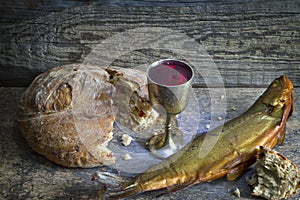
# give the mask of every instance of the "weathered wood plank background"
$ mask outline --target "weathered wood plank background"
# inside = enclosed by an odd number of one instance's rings
[[[85,2],[72,0],[64,2],[57,0],[52,1],[36,0],[18,1],[0,1],[0,140],[0,199],[103,199],[103,187],[90,179],[96,169],[69,169],[55,165],[31,150],[21,135],[15,121],[18,101],[22,93],[37,74],[55,66],[71,63],[81,63],[88,54],[101,42],[117,34],[134,28],[147,27],[168,28],[187,35],[202,45],[212,58],[221,73],[226,89],[227,110],[226,119],[234,117],[247,109],[273,79],[283,74],[287,75],[295,84],[295,111],[288,123],[285,145],[275,148],[300,166],[299,151],[300,143],[300,2],[296,0],[279,1],[245,0],[212,1],[200,0],[195,1],[171,0],[165,1],[149,0],[145,1],[129,0],[121,0]],[[159,197],[159,199],[236,199],[231,191],[236,187],[240,188],[242,199],[255,199],[251,194],[251,189],[245,182],[245,177],[254,173],[252,168],[236,181],[229,182],[224,179],[194,186],[188,189]],[[158,59],[176,55],[169,51],[161,51],[150,49],[140,49],[117,58],[111,65],[134,68],[142,64],[149,64]],[[202,78],[198,77],[194,83],[199,102],[206,102],[202,95],[208,92]],[[152,199],[162,192],[158,191],[139,195],[130,199]],[[200,128],[204,130],[207,122],[204,118]],[[202,107],[204,116],[209,111]],[[238,111],[229,109],[234,105]],[[290,199],[300,199],[299,195]]]
[[[134,1],[118,1],[86,4],[75,1],[64,3],[57,1],[51,3],[40,1],[30,1],[2,2],[0,43],[1,85],[6,86],[27,86],[37,74],[49,68],[59,65],[83,61],[84,57],[99,43],[117,33],[130,29],[141,27],[164,27],[183,32],[200,43],[213,58],[222,75],[226,86],[265,86],[278,75],[287,74],[297,87],[300,83],[299,60],[299,36],[300,32],[299,1],[257,1],[196,1],[188,3],[171,1],[148,1],[144,2]],[[132,55],[124,55],[116,65],[133,67],[140,62],[148,63],[159,56],[154,52],[140,51]]]

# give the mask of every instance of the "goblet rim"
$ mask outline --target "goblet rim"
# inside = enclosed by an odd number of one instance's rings
[[[169,58],[171,59],[163,59],[156,61],[149,65],[146,72],[147,76],[147,77],[151,82],[161,86],[170,88],[175,87],[181,86],[185,85],[190,84],[194,77],[194,71],[192,67],[190,65],[184,61],[177,59],[173,59]],[[155,81],[149,76],[149,70],[155,66],[156,66],[161,63],[162,63],[167,61],[172,61],[181,63],[185,65],[190,69],[191,73],[191,77],[185,82],[183,84],[169,85],[162,84]]]

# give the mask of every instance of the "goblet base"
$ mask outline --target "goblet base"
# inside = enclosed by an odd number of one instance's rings
[[[146,144],[146,148],[148,148],[150,152],[158,157],[162,158],[166,158],[174,154],[175,153],[184,146],[184,140],[181,133],[176,134],[168,133],[170,134],[164,133],[160,134],[158,134],[151,137]]]

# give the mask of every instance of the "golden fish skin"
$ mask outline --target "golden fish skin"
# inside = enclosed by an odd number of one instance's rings
[[[256,101],[249,109],[238,117],[226,122],[223,127],[220,127],[206,134],[197,137],[178,152],[156,165],[151,167],[143,173],[132,180],[124,184],[119,192],[108,194],[112,197],[117,198],[124,198],[142,192],[166,188],[171,192],[187,187],[191,185],[217,179],[226,175],[228,180],[235,180],[244,170],[255,162],[255,156],[258,152],[260,146],[264,146],[272,148],[278,143],[282,143],[284,138],[286,122],[293,112],[293,104],[294,96],[293,85],[289,79],[285,76],[281,76],[273,81],[265,92]],[[206,144],[213,143],[215,133],[220,135],[210,152],[203,156],[200,150],[204,140]]]

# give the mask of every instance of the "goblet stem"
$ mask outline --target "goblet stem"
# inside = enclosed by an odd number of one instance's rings
[[[171,114],[167,114],[166,120],[165,123],[165,128],[164,133],[163,133],[159,136],[154,136],[154,137],[150,139],[150,146],[153,144],[152,142],[154,142],[154,147],[157,150],[161,149],[165,147],[169,148],[173,150],[177,149],[173,138],[173,134],[171,132],[171,124],[172,116]]]
[[[164,135],[165,140],[162,145],[159,149],[164,147],[167,146],[172,149],[177,149],[176,145],[175,145],[171,131],[171,122],[172,116],[171,114],[167,114],[165,126],[165,137]]]
[[[162,158],[164,158],[168,157],[178,151],[183,145],[183,139],[179,137],[175,143],[175,139],[176,135],[172,133],[171,128],[171,124],[172,116],[171,114],[167,114],[166,120],[164,133],[157,135],[154,136],[148,141],[147,146],[152,153]]]

